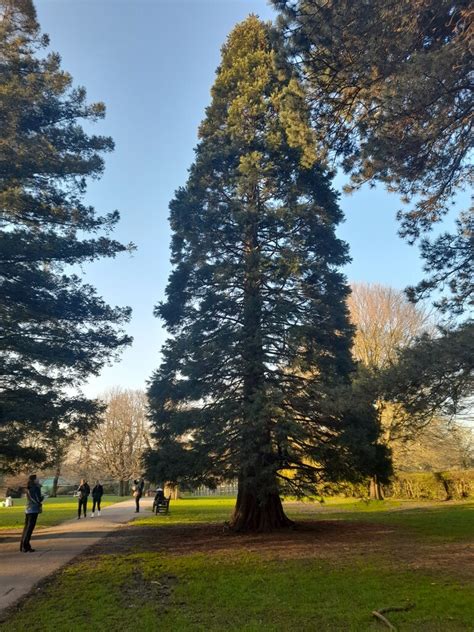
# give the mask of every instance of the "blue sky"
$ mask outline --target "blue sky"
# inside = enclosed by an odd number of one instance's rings
[[[112,385],[141,389],[159,363],[160,347],[166,335],[157,319],[152,316],[153,307],[163,296],[169,270],[169,249],[168,204],[176,188],[184,184],[193,155],[198,125],[210,100],[210,90],[219,61],[221,45],[234,25],[251,13],[270,20],[274,11],[262,0],[43,0],[37,0],[36,6],[42,30],[51,36],[51,49],[60,53],[64,69],[71,73],[76,84],[85,86],[91,101],[104,101],[107,107],[107,118],[94,126],[94,132],[112,136],[116,144],[116,152],[106,157],[106,172],[100,181],[90,183],[86,199],[102,214],[117,208],[122,215],[115,237],[125,242],[133,241],[139,248],[134,255],[95,263],[85,268],[85,279],[96,287],[109,303],[133,307],[133,317],[127,331],[134,337],[134,345],[124,352],[120,362],[103,370],[101,375],[90,380],[83,390],[93,397]],[[377,282],[401,288],[420,279],[421,267],[416,249],[407,245],[397,236],[396,211],[400,206],[398,198],[379,189],[371,190],[367,188],[351,196],[342,196],[341,203],[347,219],[338,232],[350,244],[353,261],[346,271],[349,280]],[[340,190],[345,179],[338,176],[334,185]]]

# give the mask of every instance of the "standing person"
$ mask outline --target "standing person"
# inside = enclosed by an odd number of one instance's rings
[[[30,539],[37,521],[38,514],[42,512],[42,503],[44,498],[41,494],[41,487],[36,475],[32,474],[28,479],[26,495],[27,499],[25,511],[25,522],[20,545],[20,551],[25,552],[32,552],[36,551],[30,546]]]
[[[80,484],[77,491],[78,503],[78,520],[81,516],[81,508],[83,508],[83,512],[84,518],[86,517],[87,505],[88,496],[90,495],[90,487],[85,479],[81,479]]]
[[[136,508],[135,513],[139,513],[139,506],[140,500],[142,496],[144,487],[144,482],[143,478],[138,479],[134,480],[133,495],[135,498]]]
[[[101,514],[101,499],[103,495],[103,486],[101,485],[99,480],[96,480],[95,485],[92,491],[92,497],[93,501],[92,512],[91,517],[94,517],[96,505],[97,505],[98,515],[99,517]]]

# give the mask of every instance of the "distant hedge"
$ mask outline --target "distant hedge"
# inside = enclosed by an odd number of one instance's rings
[[[399,473],[384,490],[387,496],[391,496],[399,498],[419,500],[447,500],[462,499],[474,497],[474,470],[468,470],[433,472]]]
[[[435,472],[418,472],[412,473],[400,472],[391,480],[390,484],[382,486],[385,497],[418,500],[453,500],[474,497],[474,469],[466,470]],[[322,496],[339,496],[367,498],[369,494],[369,481],[355,484],[345,482],[335,483],[322,483],[317,492]]]

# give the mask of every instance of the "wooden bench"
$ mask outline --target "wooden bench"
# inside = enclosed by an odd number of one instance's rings
[[[160,513],[164,514],[168,514],[171,497],[171,495],[166,498],[162,498],[164,499],[161,502],[157,503],[154,501],[152,509],[153,512],[157,515]]]

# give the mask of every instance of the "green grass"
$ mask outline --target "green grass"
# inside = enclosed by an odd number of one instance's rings
[[[56,525],[66,520],[76,517],[78,500],[76,498],[63,496],[64,497],[50,498],[46,499],[43,505],[43,511],[39,516],[36,529]],[[14,506],[9,508],[0,507],[0,531],[8,529],[22,528],[24,523],[24,515],[26,499],[13,499]],[[102,502],[103,507],[119,502],[125,499],[118,496],[104,495]],[[92,500],[89,498],[88,507],[89,512],[92,507]]]
[[[192,630],[279,631],[295,630],[310,631],[361,631],[380,630],[381,626],[370,613],[373,609],[415,603],[413,610],[386,614],[400,629],[421,632],[471,631],[474,618],[474,592],[470,586],[426,574],[384,569],[372,559],[364,563],[335,565],[315,559],[278,561],[247,553],[205,554],[178,557],[145,552],[140,554],[115,556],[76,564],[64,570],[54,583],[28,601],[23,610],[9,619],[2,629],[10,632],[93,631],[105,629],[142,631],[171,630],[175,632]]]
[[[332,499],[326,504],[287,504],[288,515],[297,520],[317,519],[397,526],[396,547],[380,546],[371,553],[370,538],[351,549],[350,530],[345,541],[336,540],[323,556],[309,539],[307,551],[299,549],[298,557],[280,555],[278,546],[248,551],[245,537],[241,545],[233,535],[228,548],[217,547],[204,553],[180,554],[172,546],[174,526],[204,523],[219,523],[229,518],[235,499],[215,497],[172,501],[169,516],[147,514],[132,525],[156,527],[149,542],[159,542],[161,528],[166,527],[168,554],[149,550],[146,537],[139,541],[133,540],[133,552],[107,553],[96,555],[66,567],[41,590],[30,596],[1,628],[7,632],[94,632],[112,628],[116,632],[189,631],[284,632],[291,630],[314,632],[374,632],[385,629],[371,614],[374,609],[415,604],[410,610],[385,615],[399,630],[417,632],[474,632],[474,584],[461,566],[443,566],[443,556],[430,567],[417,568],[411,564],[417,551],[414,541],[421,547],[427,542],[432,555],[438,546],[441,553],[447,543],[465,542],[474,535],[474,503],[428,503],[419,507],[399,501],[367,503],[344,499]],[[176,530],[176,537],[186,537],[181,530]],[[342,546],[342,555],[338,555],[337,546]]]
[[[385,525],[397,526],[408,530],[413,536],[449,542],[460,541],[474,536],[474,502],[466,502],[461,504],[439,503],[428,503],[413,507],[413,503],[394,500],[364,502],[352,499],[331,498],[326,500],[324,504],[314,503],[287,504],[286,510],[290,518],[297,521],[304,520],[337,520],[379,523]],[[168,526],[181,524],[223,522],[229,519],[235,503],[235,498],[212,497],[208,498],[182,499],[171,502],[169,514],[156,516],[150,513],[132,524],[138,526]]]
[[[441,503],[434,505],[421,506],[403,510],[383,511],[383,507],[373,511],[369,508],[360,508],[354,511],[336,513],[329,510],[324,512],[324,518],[337,520],[364,521],[403,528],[412,533],[411,535],[425,539],[429,538],[436,541],[454,542],[472,538],[474,534],[474,502],[467,502],[462,504]]]
[[[160,514],[156,516],[150,512],[144,514],[145,517],[135,520],[133,524],[139,526],[151,526],[174,525],[181,524],[223,522],[229,519],[235,503],[235,497],[207,497],[205,498],[190,498],[175,500],[170,502],[170,510],[169,514]]]
[[[204,497],[200,498],[187,498],[171,501],[169,514],[157,516],[150,514],[134,522],[137,526],[151,526],[198,523],[223,522],[229,519],[236,501],[235,497]],[[365,503],[354,499],[336,498],[325,499],[324,505],[317,502],[299,503],[297,508],[294,503],[289,505],[288,514],[295,519],[314,519],[320,517],[322,512],[333,510],[361,510],[365,512],[385,511],[389,508],[396,508],[401,506],[401,501],[390,501]]]

